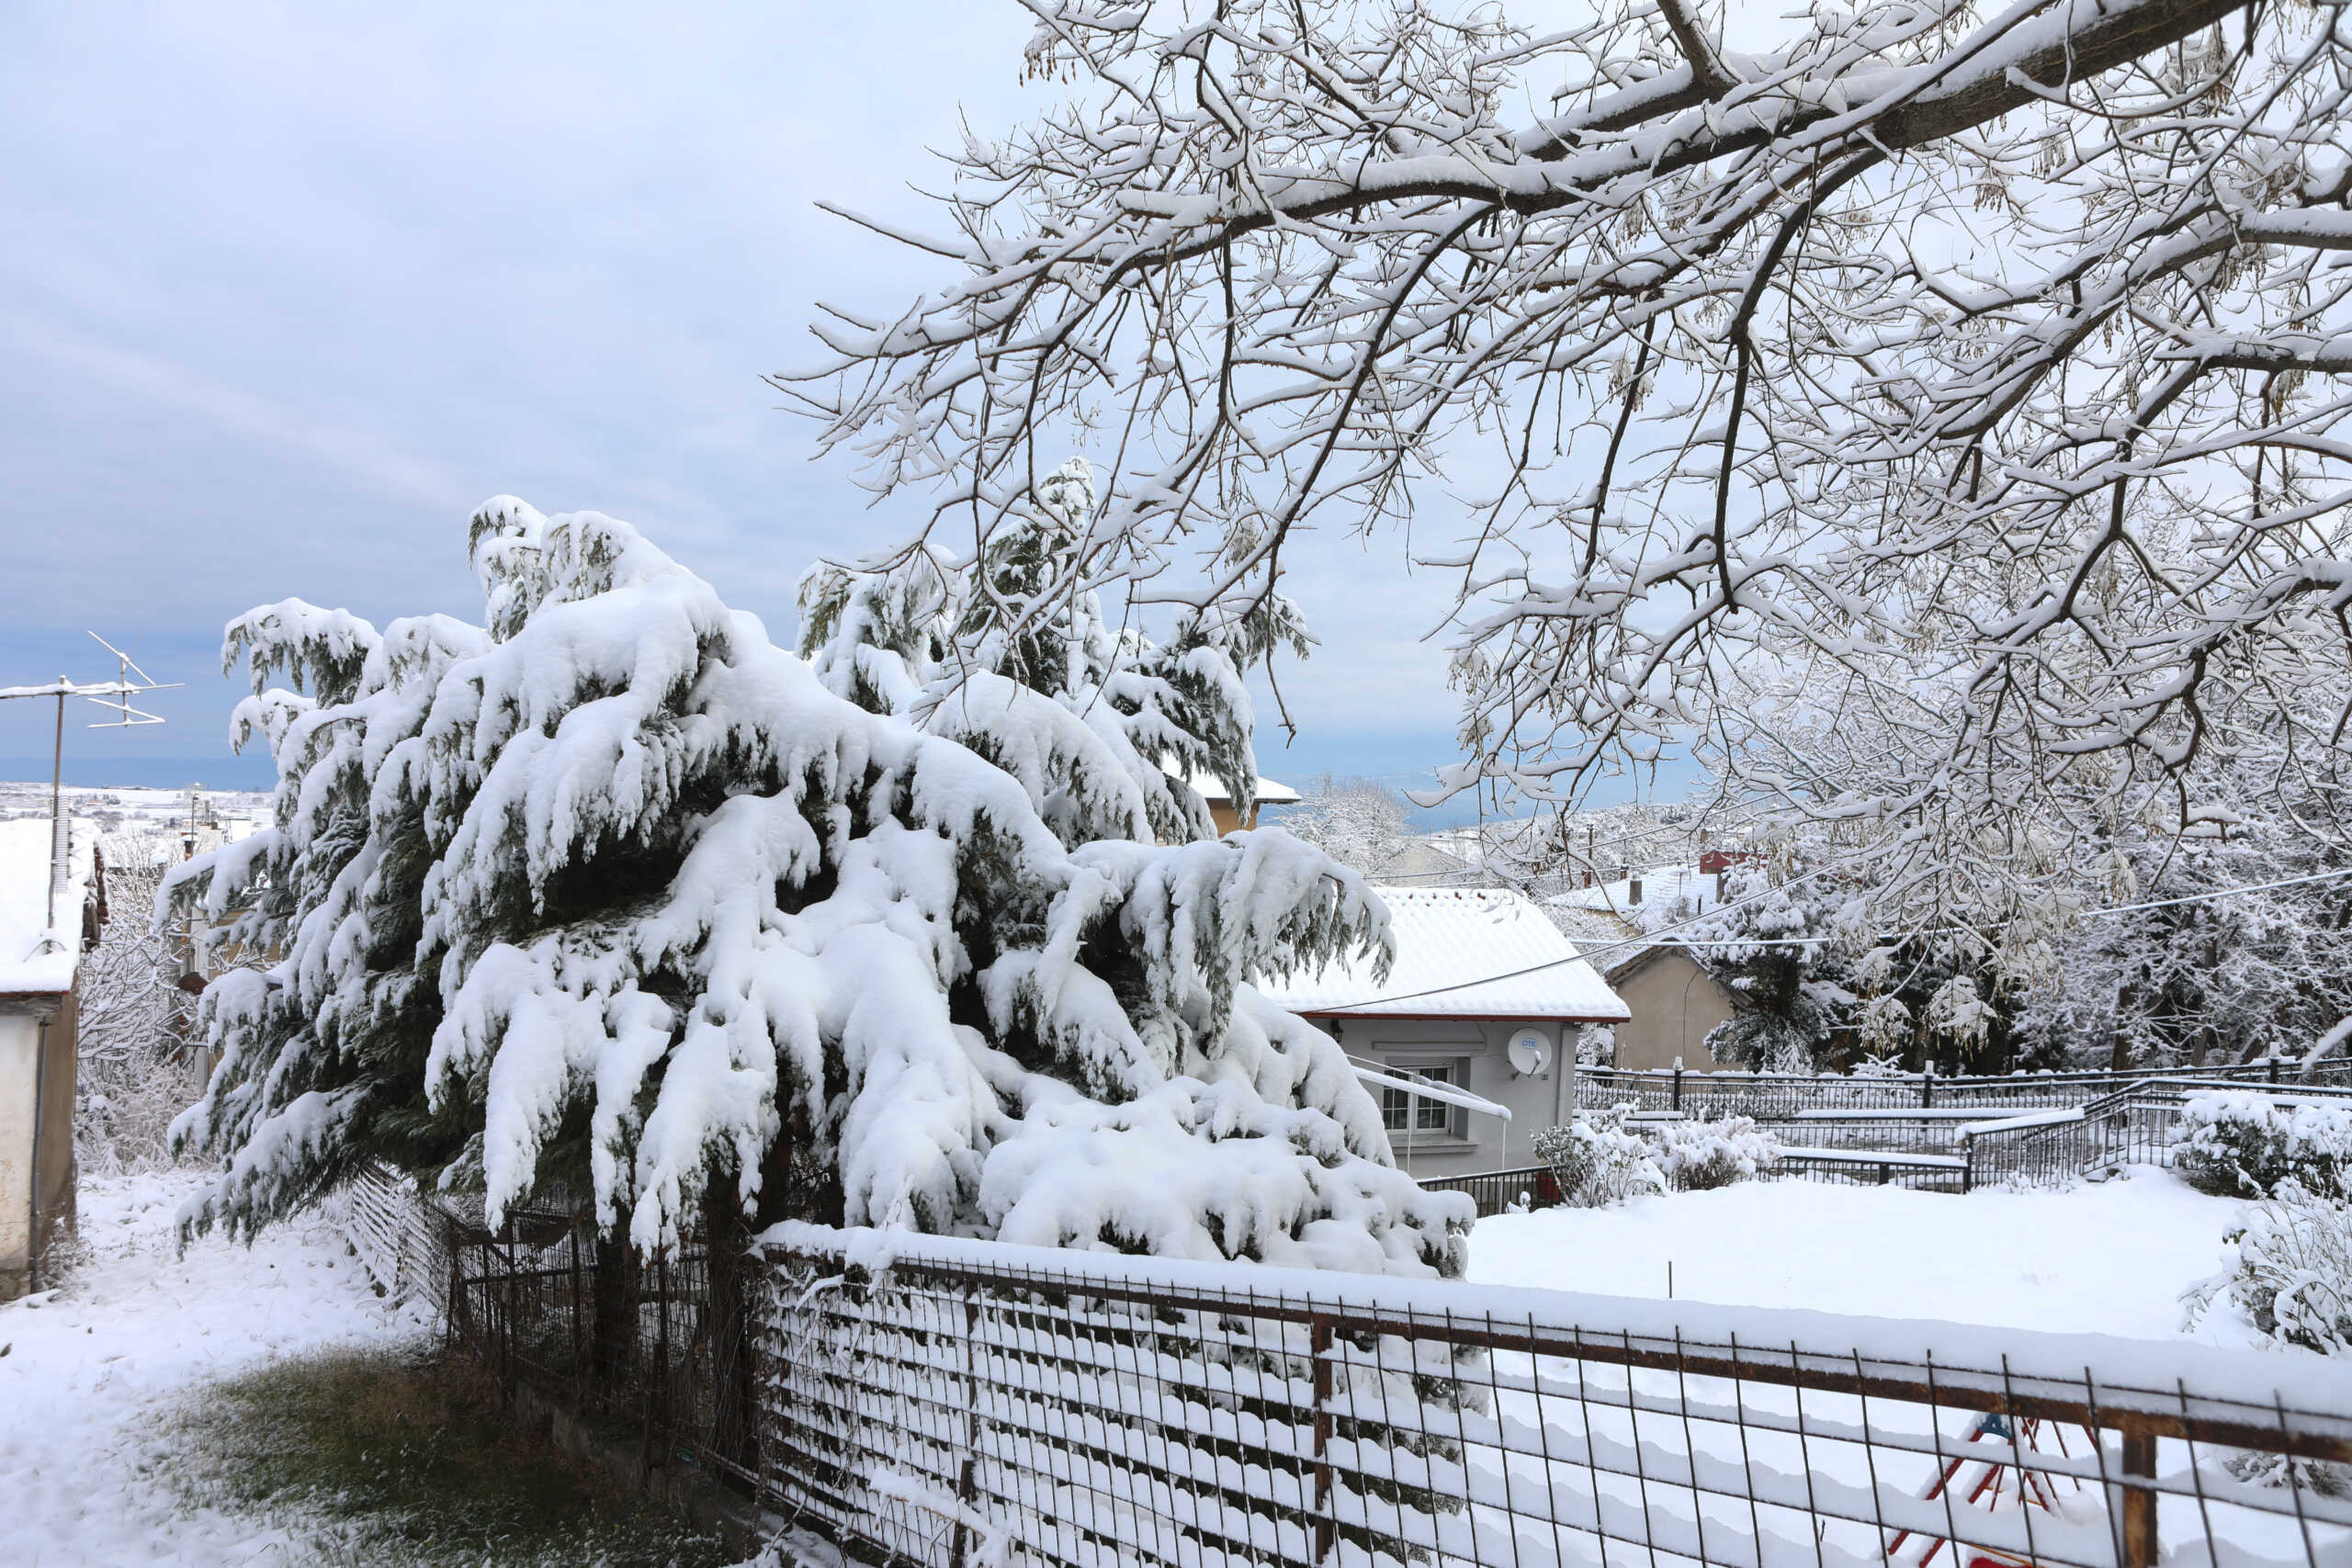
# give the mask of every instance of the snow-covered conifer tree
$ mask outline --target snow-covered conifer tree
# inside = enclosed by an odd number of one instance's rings
[[[232,623],[226,650],[254,675],[238,725],[266,739],[280,773],[272,828],[184,867],[173,893],[224,921],[221,939],[281,956],[214,983],[199,1012],[222,1064],[176,1134],[219,1151],[222,1176],[187,1218],[250,1233],[373,1157],[483,1194],[491,1217],[552,1184],[591,1194],[598,1224],[653,1250],[707,1218],[800,1216],[1076,1246],[1411,1273],[1459,1271],[1468,1208],[1396,1172],[1375,1108],[1334,1044],[1247,983],[1386,942],[1385,914],[1354,874],[1276,829],[1164,845],[1132,758],[1205,756],[1218,745],[1160,717],[1231,661],[1201,639],[1161,651],[1102,632],[1082,595],[1067,599],[1066,658],[1102,695],[1092,706],[1018,678],[1046,656],[1054,623],[1017,613],[1019,589],[985,596],[909,571],[849,584],[813,668],[628,525],[593,513],[550,517],[502,497],[473,518],[472,559],[488,602],[482,627],[433,615],[375,627],[290,599]],[[923,695],[954,651],[973,657],[961,688]]]
[[[1188,779],[1214,775],[1245,808],[1256,785],[1252,707],[1242,672],[1278,645],[1304,655],[1310,643],[1295,605],[1274,595],[1250,619],[1218,625],[1214,637],[1188,616],[1167,644],[1108,618],[1076,550],[1096,505],[1091,468],[1075,457],[1046,477],[1033,507],[1003,516],[968,559],[954,560],[922,550],[903,553],[871,570],[819,565],[803,579],[801,650],[833,691],[875,712],[900,714],[984,755],[1018,777],[1066,844],[1108,837],[1181,841],[1216,836],[1205,805]]]

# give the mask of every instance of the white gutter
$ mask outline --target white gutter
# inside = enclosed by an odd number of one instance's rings
[[[1423,1078],[1396,1077],[1380,1068],[1351,1061],[1351,1066],[1357,1077],[1364,1082],[1399,1089],[1413,1095],[1464,1108],[1477,1112],[1493,1115],[1507,1121],[1511,1120],[1511,1111],[1506,1107],[1446,1085],[1441,1085]]]

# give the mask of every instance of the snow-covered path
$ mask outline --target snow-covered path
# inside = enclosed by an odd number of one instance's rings
[[[79,1206],[88,1259],[56,1293],[0,1307],[0,1559],[17,1568],[169,1564],[198,1568],[280,1561],[285,1532],[214,1512],[189,1513],[154,1472],[169,1411],[191,1385],[260,1359],[336,1344],[384,1344],[424,1331],[420,1318],[387,1312],[327,1224],[312,1215],[276,1229],[249,1249],[209,1238],[174,1257],[170,1217],[196,1178],[169,1175],[84,1179]]]

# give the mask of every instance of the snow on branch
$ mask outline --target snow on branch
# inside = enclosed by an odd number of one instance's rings
[[[1219,626],[1259,612],[1319,533],[1403,525],[1447,592],[1465,758],[1444,786],[1571,805],[1602,779],[1693,749],[1741,794],[1826,825],[1924,874],[2038,826],[2059,856],[2096,857],[2080,798],[2118,793],[2127,816],[2168,792],[2197,755],[2311,730],[2298,695],[2352,683],[2352,634],[2333,576],[2346,558],[2352,391],[2338,379],[2352,323],[2348,51],[2330,10],[2177,0],[1976,10],[1953,0],[1825,7],[1735,48],[1713,6],[1619,0],[1568,30],[1535,37],[1492,8],[1235,2],[1139,8],[1035,3],[1031,68],[1077,83],[1069,103],[953,153],[930,294],[820,325],[817,361],[778,379],[883,493],[922,494],[935,520],[919,547],[1035,512],[1058,445],[1106,431],[1100,502],[1073,535],[1071,578]],[[1871,743],[1835,743],[1849,714]]]
[[[289,604],[234,622],[230,645],[256,669],[321,670],[312,701],[263,688],[257,720],[281,773],[271,829],[182,868],[171,896],[216,921],[214,938],[277,960],[215,981],[198,1012],[222,1065],[175,1134],[221,1156],[220,1180],[186,1218],[250,1232],[369,1158],[484,1194],[492,1222],[534,1195],[572,1190],[642,1249],[671,1247],[716,1204],[737,1204],[763,1222],[792,1217],[1404,1273],[1459,1271],[1467,1209],[1395,1171],[1376,1110],[1330,1040],[1259,997],[1250,978],[1385,948],[1386,915],[1357,875],[1278,830],[1157,843],[1120,751],[1038,692],[950,727],[861,706],[831,689],[854,678],[798,660],[628,525],[593,513],[549,517],[502,497],[472,521],[487,627],[427,617],[372,629]],[[1111,780],[1073,806],[1060,764],[1079,756]],[[973,715],[1003,688],[972,689]]]

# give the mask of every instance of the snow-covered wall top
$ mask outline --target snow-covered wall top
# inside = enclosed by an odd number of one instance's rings
[[[1375,887],[1388,910],[1396,953],[1385,981],[1376,979],[1370,961],[1356,957],[1261,986],[1270,999],[1294,1011],[1423,1017],[1540,1018],[1617,1023],[1631,1017],[1626,1005],[1535,905],[1515,891],[1485,888],[1424,889]]]
[[[59,994],[73,987],[80,949],[82,910],[94,862],[95,824],[72,818],[67,886],[59,901],[55,939],[51,941],[48,914],[51,863],[52,824],[45,818],[0,821],[0,994]]]

